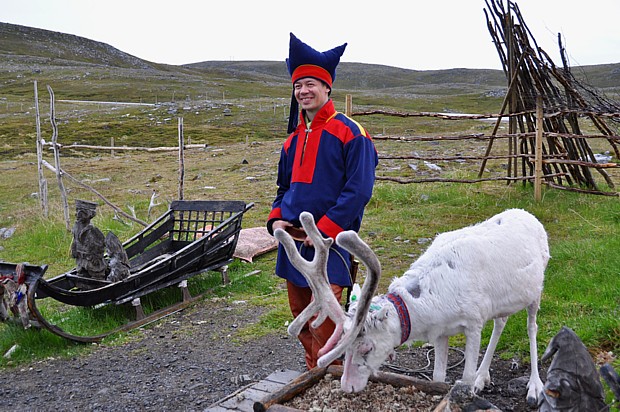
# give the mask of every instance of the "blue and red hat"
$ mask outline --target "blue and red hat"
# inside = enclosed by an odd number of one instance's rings
[[[347,43],[324,52],[320,52],[314,49],[300,40],[292,33],[290,34],[289,56],[286,60],[287,67],[293,83],[302,78],[308,77],[312,77],[322,81],[331,88],[336,76],[336,68],[347,45]],[[289,119],[288,132],[290,133],[294,131],[297,125],[298,119],[298,105],[293,93],[291,104],[291,108]]]

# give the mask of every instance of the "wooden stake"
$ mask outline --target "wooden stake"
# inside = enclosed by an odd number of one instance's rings
[[[534,185],[535,199],[537,202],[541,201],[542,169],[542,150],[543,128],[543,100],[541,95],[538,95],[536,102],[536,138],[535,142],[536,146],[535,151],[535,174]]]
[[[34,84],[35,110],[36,112],[36,130],[37,136],[36,140],[37,160],[37,164],[39,188],[39,202],[43,212],[44,217],[48,218],[48,212],[47,183],[43,171],[42,162],[43,148],[41,132],[40,115],[38,96],[38,84],[35,79]]]
[[[57,146],[58,130],[55,118],[55,105],[53,89],[47,84],[47,88],[50,95],[50,121],[53,129],[52,140],[56,171],[57,181],[59,186],[63,207],[65,221],[67,230],[70,231],[71,227],[68,203],[66,191],[62,180],[62,176],[60,162],[59,150]]]
[[[179,116],[178,120],[179,148],[178,147],[179,153],[179,180],[178,199],[183,201],[184,195],[184,147],[183,124],[183,118]]]
[[[511,99],[513,94],[515,93],[513,89],[516,81],[518,70],[522,63],[525,56],[525,54],[522,54],[517,65],[516,69],[513,73],[509,85],[508,90],[504,98],[500,112],[495,124],[493,131],[492,131],[490,140],[485,153],[485,157],[489,156],[493,145],[494,139],[496,135],[503,117],[504,112],[509,101],[509,97]],[[478,175],[479,179],[482,175],[486,166],[486,159],[484,159],[481,164]]]
[[[514,27],[513,17],[509,13],[505,15],[505,29],[507,32],[507,38],[508,42],[507,46],[508,68],[509,77],[512,78],[512,77],[518,69],[515,64],[515,54],[516,54],[514,41],[515,39],[513,31]],[[508,161],[507,168],[507,176],[512,177],[516,177],[517,173],[517,162],[515,157],[514,162]],[[511,114],[517,112],[517,97],[516,93],[510,93],[509,106],[509,113]],[[517,152],[517,138],[509,138],[508,149],[509,155],[516,154]],[[509,119],[509,134],[513,134],[516,133],[517,127],[517,119],[511,116]]]
[[[345,115],[349,117],[352,115],[352,95],[348,94],[346,96]]]

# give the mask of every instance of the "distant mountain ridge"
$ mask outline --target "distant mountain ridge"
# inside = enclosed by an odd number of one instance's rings
[[[339,88],[354,89],[380,89],[427,84],[448,83],[480,85],[499,87],[505,86],[505,77],[502,71],[485,69],[453,69],[420,71],[373,64],[343,62],[338,65],[336,82]],[[284,62],[262,61],[206,61],[182,66],[184,67],[201,70],[215,70],[232,75],[244,75],[264,76],[289,82],[289,76]]]
[[[284,83],[289,79],[284,62],[262,61],[207,61],[177,66],[154,63],[126,53],[107,44],[78,36],[24,26],[0,22],[0,57],[4,59],[18,59],[22,61],[30,59],[39,63],[52,63],[56,65],[90,65],[147,70],[177,71],[182,72],[193,71],[261,81]],[[394,90],[442,86],[467,90],[492,90],[506,87],[506,78],[502,70],[456,68],[452,69],[420,71],[373,64],[342,62],[338,68],[337,85],[343,89],[370,90]],[[620,63],[573,68],[576,76],[597,88],[609,88],[620,91]]]

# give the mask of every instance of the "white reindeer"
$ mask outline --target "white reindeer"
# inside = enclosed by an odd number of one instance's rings
[[[531,367],[527,396],[528,403],[534,406],[543,387],[538,371],[536,314],[539,308],[545,270],[549,257],[547,235],[541,223],[530,213],[517,209],[510,209],[478,224],[439,235],[420,258],[415,261],[402,277],[393,280],[386,295],[372,297],[377,289],[381,268],[376,255],[353,231],[341,232],[335,242],[357,257],[367,268],[367,276],[361,291],[354,294],[347,315],[336,300],[328,284],[326,269],[327,256],[333,240],[323,238],[315,225],[311,214],[304,212],[300,216],[303,227],[314,242],[315,256],[311,263],[300,256],[291,237],[284,230],[276,230],[274,235],[283,245],[291,261],[307,279],[314,295],[314,302],[290,324],[289,333],[296,336],[313,314],[318,313],[314,326],[318,326],[329,316],[336,324],[335,332],[320,352],[319,367],[325,367],[345,353],[345,359],[341,387],[344,392],[358,392],[364,389],[369,378],[387,358],[394,356],[394,349],[405,343],[416,340],[432,342],[435,349],[433,381],[445,381],[447,365],[449,337],[462,332],[466,336],[465,361],[462,381],[478,393],[490,380],[489,369],[493,354],[509,315],[526,308],[528,313],[527,328],[529,339]],[[484,357],[477,371],[482,328],[491,318],[495,321],[492,335]]]

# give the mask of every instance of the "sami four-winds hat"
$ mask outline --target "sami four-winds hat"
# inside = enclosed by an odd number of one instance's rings
[[[314,49],[300,40],[292,33],[290,33],[289,56],[286,60],[287,67],[293,84],[298,80],[305,77],[312,77],[321,80],[331,88],[336,76],[336,68],[347,45],[347,43],[324,52],[320,52]],[[298,118],[298,104],[293,93],[291,101],[291,107],[288,126],[288,133],[292,133],[297,126]]]

